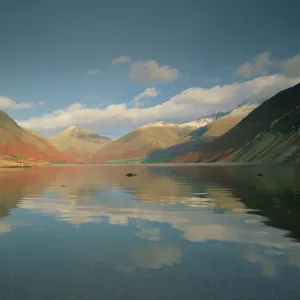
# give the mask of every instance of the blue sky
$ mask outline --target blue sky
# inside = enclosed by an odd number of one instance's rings
[[[21,124],[47,135],[51,135],[71,125],[78,125],[115,138],[144,123],[162,120],[173,122],[186,122],[215,110],[229,108],[245,100],[268,97],[278,90],[292,85],[300,81],[300,43],[299,34],[300,22],[298,13],[300,9],[299,1],[239,0],[189,0],[184,1],[154,0],[103,1],[87,0],[0,0],[0,107]]]

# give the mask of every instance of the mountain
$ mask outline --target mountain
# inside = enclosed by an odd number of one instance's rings
[[[226,162],[230,161],[235,162],[300,162],[300,83],[292,87],[282,91],[263,103],[253,111],[237,125],[225,134],[206,144],[202,145],[196,150],[174,158],[171,162],[215,162],[222,161]]]
[[[160,162],[192,150],[200,144],[212,140],[215,136],[219,136],[237,124],[251,110],[258,106],[246,104],[232,111],[220,111],[204,116],[198,120],[182,124],[176,124],[165,122],[155,122],[140,127],[112,143],[88,159],[91,162],[145,162],[149,163],[156,162]]]
[[[3,111],[0,111],[0,152],[2,161],[8,162],[12,160],[13,164],[21,162],[27,163],[30,162],[72,162],[75,161],[65,154],[60,151],[52,145],[44,138],[37,134],[32,131],[27,130],[21,127]]]
[[[122,161],[131,159],[138,160],[146,157],[155,149],[166,148],[176,144],[184,142],[188,140],[187,134],[195,128],[194,126],[185,126],[181,127],[178,125],[165,122],[156,122],[138,128],[112,143],[94,155],[88,160],[91,162]]]
[[[229,111],[219,111],[209,114],[203,116],[197,120],[182,124],[175,124],[183,128],[186,127],[193,127],[196,129],[204,126],[208,124],[221,117],[228,115],[231,112]]]
[[[213,121],[209,123],[205,126],[201,127],[191,134],[195,137],[199,136],[204,137],[208,136],[212,137],[216,137],[220,136],[224,134],[236,125],[243,119],[252,111],[260,105],[256,104],[251,104],[245,103],[230,111],[226,112],[222,115],[220,117],[216,117]]]
[[[89,157],[112,142],[113,140],[109,138],[98,135],[98,134],[76,126],[71,126],[53,137],[50,137],[49,140],[52,144],[62,151],[63,151],[75,159],[83,159]]]
[[[164,162],[171,159],[189,152],[196,151],[202,145],[213,140],[218,137],[224,134],[240,122],[244,118],[253,110],[259,105],[257,104],[251,104],[245,103],[237,107],[237,108],[230,111],[222,112],[217,112],[208,116],[206,116],[202,119],[198,120],[199,124],[201,121],[199,120],[209,120],[211,121],[188,133],[187,142],[174,145],[165,149],[156,149],[151,153],[148,156],[145,162],[151,163],[160,162]]]
[[[197,128],[202,127],[210,123],[215,120],[215,118],[211,116],[206,116],[202,118],[195,121],[187,122],[189,123],[179,124],[173,124],[183,128],[192,128],[196,129]]]

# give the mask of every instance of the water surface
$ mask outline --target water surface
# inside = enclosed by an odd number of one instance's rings
[[[286,166],[119,166],[88,166],[48,166],[0,171],[0,300],[26,300],[113,299],[162,299],[166,300],[195,299],[271,299],[300,300],[300,167]],[[125,177],[126,172],[135,172],[137,177]],[[256,173],[263,173],[264,177],[258,177]]]

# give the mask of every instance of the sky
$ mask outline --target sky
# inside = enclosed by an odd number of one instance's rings
[[[243,102],[267,99],[277,92],[300,82],[300,41],[299,36],[300,20],[299,16],[300,4],[298,0],[254,0],[250,1],[242,0],[112,0],[108,1],[90,0],[0,0],[0,108],[24,127],[34,130],[47,136],[53,135],[69,126],[76,125],[116,139],[139,126],[158,121],[181,123],[191,121],[218,110],[230,109]]]

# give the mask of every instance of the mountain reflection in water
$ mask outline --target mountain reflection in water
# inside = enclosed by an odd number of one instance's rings
[[[299,179],[300,167],[288,166],[163,166],[82,165],[78,166],[48,166],[0,172],[0,262],[5,273],[0,281],[0,299],[5,299],[142,299],[266,299],[300,299],[300,289],[296,279],[300,277],[300,183]],[[138,175],[132,178],[124,176],[130,171]],[[264,173],[264,177],[258,177],[256,173]]]

